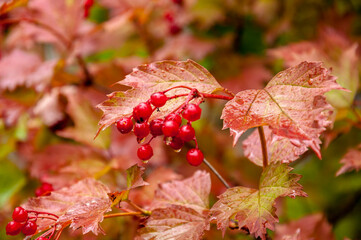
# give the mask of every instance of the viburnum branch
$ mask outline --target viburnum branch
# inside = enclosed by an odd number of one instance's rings
[[[89,86],[93,84],[93,78],[83,58],[79,55],[76,56],[77,60],[77,61],[83,72],[85,77],[83,84],[85,86]]]
[[[212,163],[208,162],[204,157],[203,161],[209,168],[219,179],[224,185],[226,188],[230,188],[229,184],[225,181],[225,180],[219,173],[211,164]]]
[[[263,161],[263,169],[265,169],[268,165],[268,157],[266,141],[264,131],[262,126],[259,126],[258,129],[259,134],[261,142],[262,151]]]
[[[125,212],[121,213],[117,213],[104,215],[104,218],[111,218],[125,216],[134,216],[143,215],[143,213],[141,212]]]
[[[41,214],[54,216],[54,217],[58,219],[59,217],[56,215],[51,213],[45,212],[41,212],[29,210],[26,211],[29,213],[33,213],[37,215]]]
[[[221,95],[213,94],[201,93],[199,94],[203,96],[201,97],[208,98],[212,98],[226,100],[231,100],[234,98],[232,97]]]
[[[192,91],[194,89],[192,88],[187,86],[181,85],[177,86],[176,86],[168,89],[162,92],[165,93],[166,93],[171,90],[179,88],[184,88]]]
[[[141,212],[145,215],[149,216],[151,215],[151,211],[146,210],[137,205],[131,201],[129,200],[126,201],[126,202],[133,207]]]

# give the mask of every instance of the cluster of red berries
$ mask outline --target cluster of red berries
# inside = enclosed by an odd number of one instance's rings
[[[148,101],[139,104],[133,108],[133,113],[131,117],[125,117],[116,122],[117,129],[123,134],[129,133],[133,130],[135,135],[137,136],[138,142],[140,142],[151,133],[152,137],[149,142],[139,147],[137,151],[137,155],[141,160],[146,161],[150,159],[153,155],[153,150],[149,143],[153,138],[164,135],[165,143],[175,150],[179,151],[183,147],[184,143],[193,140],[197,143],[195,136],[195,131],[190,122],[200,119],[201,113],[201,109],[198,105],[187,103],[178,111],[169,114],[163,119],[155,119],[149,122],[148,121],[154,110],[165,105],[169,98],[165,94],[164,92],[157,92],[151,95]],[[189,163],[194,166],[200,165],[203,161],[204,155],[197,147],[188,151],[186,158]],[[186,125],[181,126],[182,121],[182,117],[188,121]],[[152,109],[152,104],[156,108]],[[135,120],[135,124],[133,124],[133,119]]]
[[[14,210],[12,215],[13,221],[10,221],[6,226],[6,234],[9,235],[13,236],[18,235],[21,231],[24,235],[29,236],[35,234],[37,229],[36,221],[32,220],[29,220],[28,213],[24,208],[20,207],[16,207]]]
[[[52,185],[48,183],[42,183],[42,185],[35,190],[35,193],[36,197],[43,196],[49,196],[53,190],[54,190]]]
[[[94,3],[94,0],[85,0],[84,3],[83,7],[84,9],[84,18],[87,18],[89,15],[90,10]]]

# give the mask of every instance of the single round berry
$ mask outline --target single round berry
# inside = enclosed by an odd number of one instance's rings
[[[12,236],[14,236],[20,233],[22,225],[21,223],[14,221],[10,221],[6,226],[6,234]]]
[[[173,2],[174,3],[180,5],[184,4],[183,3],[183,0],[172,0]]]
[[[177,136],[175,137],[173,137],[171,142],[170,142],[169,146],[176,150],[177,150],[181,149],[184,145],[184,141],[182,139]]]
[[[163,123],[164,121],[161,119],[155,119],[151,121],[149,125],[150,131],[153,136],[158,136],[163,135],[162,129]]]
[[[164,122],[162,127],[162,131],[164,135],[164,136],[168,137],[172,137],[177,135],[178,133],[179,124],[176,121],[172,120],[168,120]]]
[[[151,106],[148,102],[144,102],[137,105],[137,106],[133,108],[133,117],[135,120],[136,121],[140,123],[146,121],[151,115],[153,111]]]
[[[189,164],[193,166],[198,166],[203,162],[204,156],[202,152],[198,149],[194,148],[192,149],[190,149],[187,153],[186,158]]]
[[[20,222],[18,223],[26,222],[28,218],[28,214],[26,210],[21,207],[16,207],[13,212],[12,217],[15,222]]]
[[[38,187],[35,191],[35,195],[36,197],[43,196],[44,192],[44,191],[42,187]]]
[[[142,123],[135,123],[134,130],[134,134],[140,139],[145,138],[150,133],[149,124],[146,122]]]
[[[133,128],[133,123],[131,119],[132,118],[126,117],[122,118],[120,120],[116,122],[117,129],[118,129],[120,133],[125,134],[129,133]]]
[[[185,108],[185,109],[182,114],[183,118],[184,118],[189,121],[195,121],[199,119],[200,119],[202,109],[197,105],[193,104],[188,104]]]
[[[138,158],[144,161],[149,160],[153,155],[153,151],[152,147],[148,144],[143,144],[145,145],[140,146],[137,151],[137,154]]]
[[[35,234],[37,229],[37,226],[35,221],[28,221],[22,228],[22,233],[27,236],[29,236]]]
[[[165,121],[172,120],[176,122],[178,122],[176,123],[180,126],[182,122],[182,119],[180,115],[175,113],[173,113],[169,114],[167,117],[166,115]]]
[[[176,35],[181,32],[182,28],[178,25],[174,23],[171,23],[169,26],[169,33],[172,35]]]
[[[179,130],[179,136],[182,140],[186,142],[189,141],[193,140],[195,136],[195,131],[193,127],[189,124],[182,126]]]
[[[150,100],[152,104],[156,107],[161,107],[165,105],[168,99],[168,98],[164,93],[160,92],[155,92],[157,93],[152,94]]]
[[[48,196],[49,196],[54,189],[53,188],[52,184],[46,183],[42,183],[42,186],[41,186],[44,192],[43,195]]]

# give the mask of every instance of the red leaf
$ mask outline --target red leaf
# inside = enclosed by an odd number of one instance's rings
[[[337,171],[336,176],[338,176],[346,172],[354,170],[359,171],[361,168],[361,145],[358,146],[358,147],[354,149],[350,149],[346,154],[341,160],[340,163],[341,163],[344,165]]]
[[[152,204],[152,215],[145,221],[145,227],[140,229],[138,232],[138,239],[200,239],[202,236],[204,231],[209,229],[208,213],[209,213],[208,207],[209,203],[208,199],[210,191],[210,175],[203,171],[198,171],[191,177],[181,181],[173,181],[169,183],[161,184],[155,194],[155,199]]]
[[[342,89],[336,82],[334,77],[330,75],[329,71],[321,66],[321,63],[313,62],[302,62],[302,63],[277,74],[267,85],[264,89],[258,90],[247,90],[239,92],[234,98],[226,104],[221,117],[224,121],[224,128],[230,128],[231,133],[234,137],[234,145],[238,139],[247,129],[260,126],[269,126],[273,133],[290,139],[299,145],[305,144],[310,147],[317,153],[319,153],[319,135],[329,123],[326,118],[330,115],[329,106],[325,100],[324,93],[333,89]]]
[[[274,240],[291,240],[296,239],[294,240],[319,239],[328,239],[330,240],[335,239],[332,231],[332,227],[327,221],[325,217],[322,214],[318,213],[314,214],[301,218],[301,219],[284,224],[276,225],[275,236]]]
[[[1,4],[0,9],[0,15],[1,15],[10,11],[18,7],[20,7],[27,4],[28,2],[28,0],[10,0],[12,1],[8,1]]]
[[[19,86],[33,87],[37,91],[43,91],[45,87],[49,84],[53,73],[53,69],[56,63],[55,61],[51,61],[43,62],[38,55],[32,53],[28,53],[19,49],[15,49],[9,54],[3,57],[0,62],[0,91],[7,90],[13,90]]]
[[[169,204],[178,205],[184,206],[188,208],[191,208],[201,213],[209,207],[209,196],[211,184],[210,177],[209,173],[202,171],[197,171],[192,177],[180,181],[176,180],[168,183],[164,183],[159,186],[155,193],[155,198],[151,206],[151,209],[162,208],[166,208]]]
[[[108,96],[110,99],[97,106],[105,113],[99,123],[103,129],[109,126],[122,117],[129,116],[132,114],[133,108],[141,102],[147,101],[154,92],[163,91],[172,87],[183,85],[193,88],[197,88],[200,92],[207,93],[212,93],[216,91],[222,91],[223,89],[206,69],[191,60],[183,61],[161,61],[139,66],[133,70],[133,72],[127,75],[126,78],[118,83],[133,88],[124,92],[114,92]],[[160,112],[155,112],[151,118],[159,118],[164,116],[179,106],[185,98],[180,98],[168,101],[166,105],[160,108]],[[189,93],[188,89],[175,89],[168,92],[169,95]]]
[[[27,210],[52,213],[59,217],[57,224],[63,225],[65,226],[70,220],[71,226],[74,230],[80,227],[82,227],[83,234],[92,231],[96,236],[99,232],[103,232],[99,225],[99,224],[103,219],[103,213],[110,211],[111,202],[107,194],[109,190],[105,185],[91,178],[87,178],[75,184],[68,188],[64,188],[52,192],[50,196],[39,197],[35,198],[30,198],[22,207]],[[41,231],[46,229],[55,222],[40,218],[39,217],[37,221],[38,229]]]
[[[236,187],[225,190],[227,191],[219,196],[219,201],[215,203],[211,210],[212,218],[216,220],[217,222],[218,229],[222,229],[223,235],[228,227],[231,219],[238,221],[238,228],[246,227],[250,233],[265,240],[266,228],[274,230],[274,224],[279,221],[275,213],[275,200],[279,197],[283,197],[288,196],[293,198],[297,196],[307,196],[307,194],[302,191],[302,186],[297,183],[301,176],[288,173],[293,169],[284,164],[279,164],[269,165],[264,171],[261,176],[258,190],[244,187]]]
[[[142,239],[146,240],[151,239],[163,240],[168,239],[181,240],[185,239],[190,240],[202,239],[201,238],[205,230],[209,230],[209,224],[206,220],[206,214],[202,214],[190,208],[185,207],[180,205],[170,205],[166,208],[162,208],[153,210],[151,217],[147,221],[145,227],[140,229],[138,232],[139,236],[135,239]]]

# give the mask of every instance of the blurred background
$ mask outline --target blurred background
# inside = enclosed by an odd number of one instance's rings
[[[300,239],[361,239],[361,175],[352,169],[361,169],[361,120],[359,86],[361,27],[361,0],[138,0],[101,0],[91,1],[69,0],[32,0],[8,1],[0,0],[0,117],[0,239],[23,239],[5,235],[5,226],[10,220],[13,209],[34,195],[37,188],[44,182],[52,184],[55,190],[70,185],[86,177],[97,177],[115,192],[127,184],[122,172],[139,161],[136,155],[137,143],[134,137],[119,134],[113,126],[103,132],[93,141],[102,112],[94,106],[106,100],[106,94],[127,88],[113,84],[121,80],[135,67],[141,64],[166,59],[182,60],[191,59],[208,69],[222,85],[234,93],[247,89],[263,88],[277,72],[303,61],[323,61],[338,79],[339,84],[351,91],[347,93],[331,92],[326,96],[335,109],[333,128],[327,130],[323,137],[321,162],[311,150],[303,154],[300,159],[291,164],[295,172],[304,176],[300,182],[309,198],[283,199],[277,202],[280,223],[276,228],[276,233],[268,232],[271,239],[282,239],[283,234],[294,233],[299,227],[304,233]],[[262,168],[252,163],[244,155],[241,142],[252,132],[246,133],[234,148],[228,130],[223,132],[220,117],[224,102],[218,100],[202,103],[202,118],[193,124],[199,144],[206,157],[231,184],[257,188],[259,178]],[[141,205],[146,205],[152,200],[156,183],[191,176],[197,169],[186,164],[185,154],[192,144],[186,145],[179,154],[159,141],[154,144],[155,156],[149,161],[145,175],[153,187],[135,190],[130,196]],[[98,239],[133,239],[137,226],[135,217],[105,220],[101,224],[107,234]],[[65,231],[60,239],[97,239],[92,233],[83,236],[80,231]],[[217,200],[216,196],[225,191],[224,186],[212,174],[212,189],[211,204]],[[237,231],[228,230],[225,239],[254,239]],[[204,239],[221,239],[221,233],[214,224]],[[354,165],[339,171],[345,156],[352,159]]]

